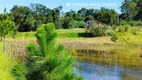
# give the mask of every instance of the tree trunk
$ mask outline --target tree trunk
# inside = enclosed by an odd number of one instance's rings
[[[4,35],[3,47],[3,51],[6,52],[6,39]]]
[[[2,42],[2,37],[0,37],[0,42]]]

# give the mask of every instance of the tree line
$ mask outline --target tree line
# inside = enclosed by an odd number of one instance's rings
[[[5,20],[5,19],[4,15],[11,16],[12,18],[11,20],[14,22],[16,27],[17,31],[22,32],[32,31],[36,31],[39,26],[43,24],[46,24],[52,22],[55,24],[56,29],[64,28],[65,29],[74,28],[78,28],[85,27],[86,23],[85,22],[89,20],[96,20],[105,24],[110,25],[120,25],[122,22],[122,25],[125,21],[126,23],[131,21],[142,20],[142,1],[140,0],[124,0],[121,7],[120,7],[122,12],[123,13],[119,14],[113,9],[110,9],[102,7],[101,9],[91,9],[81,8],[81,9],[77,11],[71,10],[65,13],[62,12],[62,6],[59,6],[53,9],[51,9],[42,4],[37,3],[33,3],[29,5],[31,6],[21,6],[15,5],[10,11],[10,13],[6,13],[6,9],[5,8],[4,13],[0,14],[0,21]]]

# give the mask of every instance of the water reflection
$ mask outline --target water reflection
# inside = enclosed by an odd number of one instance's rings
[[[74,49],[72,50],[72,54],[74,57],[75,58],[78,60],[82,60],[90,62],[101,63],[112,65],[117,64],[124,66],[141,68],[142,66],[142,59],[141,55],[142,53],[142,49],[140,47],[134,46],[130,45],[132,46],[124,45],[126,46],[115,46],[115,48],[112,46],[106,45],[108,46],[104,45],[100,45],[102,46],[95,46],[94,50],[93,48],[88,49],[90,48],[86,49]]]
[[[81,74],[83,76],[84,80],[142,80],[142,75],[141,77],[142,73],[142,69],[126,68],[120,66],[116,64],[112,66],[108,65],[101,64],[91,63],[83,61],[79,61],[75,63],[75,64],[77,68],[75,70],[75,74]]]

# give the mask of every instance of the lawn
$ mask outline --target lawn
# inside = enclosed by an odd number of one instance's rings
[[[106,43],[109,44],[113,44],[113,42],[111,41],[109,36],[97,37],[86,37],[85,30],[86,29],[78,28],[76,29],[57,29],[58,37],[57,36],[57,41],[62,43],[63,42],[76,42],[89,43],[98,44],[102,44]],[[117,44],[128,44],[126,43],[133,44],[138,44],[142,43],[142,29],[138,29],[140,30],[136,32],[138,33],[134,34],[129,32],[117,32],[118,40],[116,43]],[[35,32],[18,32],[16,36],[16,39],[19,40],[23,39],[24,40],[33,40],[37,39],[35,37]],[[10,35],[9,35],[7,37],[10,41]]]
[[[78,29],[57,29],[58,37],[58,38],[62,38],[73,37],[77,37],[82,36],[83,33],[85,33],[85,29],[81,28],[76,28]],[[17,32],[16,37],[17,38],[34,38],[35,36],[35,32]],[[11,35],[9,35],[11,34],[7,35],[8,39]],[[82,34],[81,35],[81,33],[82,33]]]

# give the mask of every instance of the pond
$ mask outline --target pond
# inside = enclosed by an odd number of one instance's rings
[[[75,67],[75,74],[81,74],[83,76],[84,80],[142,80],[142,59],[140,55],[141,55],[141,47],[139,46],[132,46],[127,45],[123,46],[112,46],[114,47],[110,46],[99,46],[94,48],[82,49],[76,49],[73,51],[71,51],[76,53],[73,53],[74,58],[78,61],[75,62],[76,69]]]
[[[75,63],[77,68],[75,70],[75,74],[79,74],[83,76],[84,80],[142,80],[142,69],[130,68],[126,68],[121,66],[117,64],[112,66],[113,65],[106,65],[102,64],[90,63],[84,61],[80,61]]]

